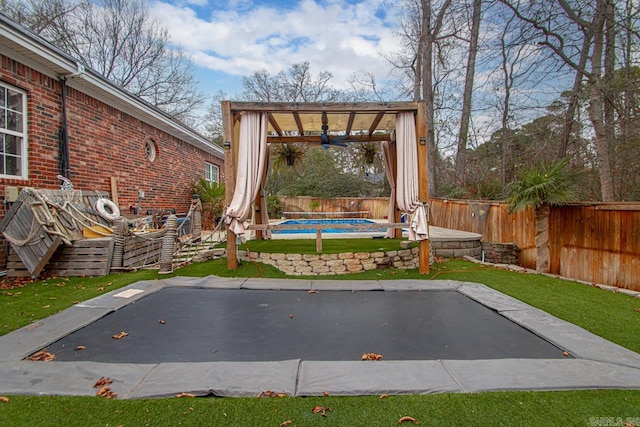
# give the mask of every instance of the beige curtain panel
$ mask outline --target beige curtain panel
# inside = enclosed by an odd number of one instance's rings
[[[396,186],[394,169],[395,163],[395,156],[396,144],[389,141],[386,141],[382,143],[385,174],[391,189],[391,193],[389,197],[388,220],[390,222],[395,222],[396,196]],[[395,238],[395,229],[388,228],[386,234],[386,238]]]
[[[260,189],[260,185],[267,162],[267,127],[268,119],[266,113],[252,112],[243,112],[240,121],[239,145],[237,159],[237,169],[233,199],[227,208],[225,214],[225,220],[229,228],[237,235],[244,235],[248,227],[247,218],[252,211],[253,203]]]
[[[426,208],[419,200],[417,146],[415,127],[415,118],[413,112],[401,112],[396,115],[397,174],[397,204],[401,211],[409,214],[409,241],[425,240],[429,238]]]

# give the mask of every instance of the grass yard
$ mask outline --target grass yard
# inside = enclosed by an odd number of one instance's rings
[[[402,416],[412,416],[422,425],[497,425],[521,426],[574,425],[640,425],[640,390],[585,390],[546,392],[509,392],[392,396],[382,399],[375,396],[355,397],[273,398],[199,398],[132,400],[110,400],[94,397],[32,396],[6,396],[8,401],[0,403],[0,425],[5,426],[171,426],[175,425],[204,426],[325,426],[396,426]],[[640,353],[640,299],[609,292],[568,281],[480,266],[460,259],[433,265],[429,278],[469,281],[482,283],[584,328],[632,350]],[[6,282],[0,283],[0,335],[51,315],[76,303],[140,280],[163,279],[152,270],[94,278],[55,278],[12,285]],[[269,266],[244,263],[235,271],[226,271],[226,260],[216,260],[187,266],[173,273],[186,276],[204,276],[212,274],[221,276],[285,278],[285,274]],[[325,278],[333,279],[425,279],[414,270],[386,269]],[[353,251],[375,250],[390,241],[364,239]],[[316,405],[327,408],[325,417],[311,412]],[[251,251],[269,251],[254,244],[263,242],[248,242]],[[277,246],[291,250],[293,245],[274,242]],[[331,238],[322,242],[326,250]]]

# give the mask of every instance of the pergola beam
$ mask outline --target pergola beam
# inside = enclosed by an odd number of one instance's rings
[[[379,111],[372,123],[368,131],[368,135],[370,136],[374,133],[385,114],[385,112],[381,111],[380,113]]]
[[[321,143],[321,135],[307,135],[305,136],[267,136],[267,143]],[[378,134],[374,135],[352,135],[344,142],[360,142],[383,141],[388,141],[390,137],[390,134]]]
[[[356,113],[355,112],[351,112],[349,115],[349,117],[347,125],[345,132],[346,135],[350,135],[356,115]]]
[[[275,131],[279,136],[282,136],[283,135],[283,131],[282,130],[275,119],[272,114],[268,114],[269,120],[269,122]]]
[[[323,112],[340,113],[347,113],[386,112],[391,113],[403,111],[413,111],[417,110],[419,102],[399,102],[345,103],[326,103],[318,102],[312,103],[262,102],[231,102],[231,107],[232,111],[250,111],[269,112],[274,113],[278,112],[319,113]]]
[[[300,136],[304,136],[304,129],[300,116],[298,112],[293,112],[293,116],[296,123],[298,130]]]

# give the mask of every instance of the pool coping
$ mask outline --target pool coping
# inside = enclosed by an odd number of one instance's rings
[[[138,282],[76,305],[55,315],[0,337],[0,394],[53,395],[95,395],[94,383],[101,377],[110,377],[114,382],[109,386],[121,398],[169,397],[184,392],[193,394],[237,397],[256,396],[261,392],[271,390],[291,396],[340,395],[419,394],[446,392],[469,392],[515,390],[555,390],[617,388],[640,389],[640,355],[583,329],[481,284],[447,280],[344,281],[338,280],[221,278],[214,275],[202,278],[176,277],[159,280]],[[207,289],[262,289],[338,291],[445,291],[458,292],[495,311],[569,353],[572,357],[564,359],[421,360],[413,361],[344,361],[340,362],[293,360],[273,362],[219,362],[128,364],[88,362],[35,362],[22,359],[38,350],[114,311],[167,287],[191,287]]]

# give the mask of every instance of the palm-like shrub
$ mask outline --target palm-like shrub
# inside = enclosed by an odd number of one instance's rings
[[[224,207],[225,195],[225,189],[223,184],[206,180],[204,177],[199,177],[195,182],[191,184],[192,193],[198,195],[203,207],[203,227],[210,228],[214,225],[214,220],[222,215],[222,211]]]
[[[522,210],[530,206],[535,210],[536,222],[536,270],[543,272],[549,272],[550,262],[548,219],[551,206],[562,205],[576,201],[576,190],[578,174],[567,167],[569,161],[565,159],[554,163],[545,162],[534,165],[521,173],[518,180],[511,182],[507,187],[507,201],[510,213]]]

